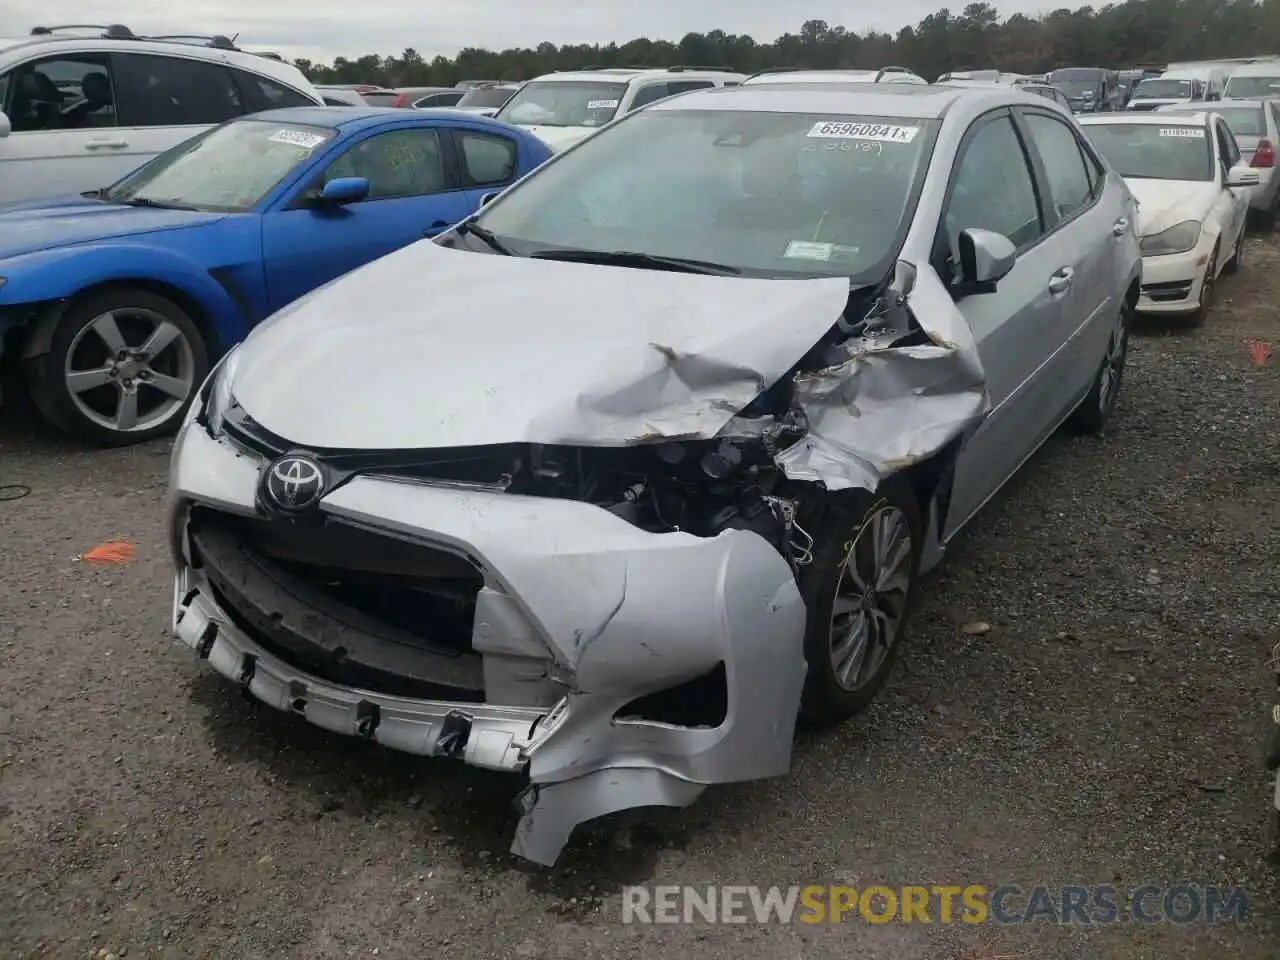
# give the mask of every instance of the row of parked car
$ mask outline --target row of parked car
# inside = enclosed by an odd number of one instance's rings
[[[697,90],[868,85],[928,87],[910,70],[769,71],[749,77],[720,68],[592,69],[547,75],[517,87],[493,81],[465,81],[452,108],[386,111],[317,109],[331,91],[313,87],[291,64],[240,50],[224,38],[143,38],[118,25],[93,34],[42,29],[0,52],[0,200],[22,200],[0,207],[0,378],[6,402],[29,398],[44,417],[71,433],[102,443],[138,442],[175,429],[214,359],[266,317],[308,291],[407,244],[443,233],[550,157],[652,103]],[[1216,272],[1238,265],[1239,208],[1249,202],[1264,219],[1275,218],[1279,182],[1273,176],[1278,112],[1270,101],[1226,101],[1216,110],[1226,141],[1198,144],[1219,151],[1197,169],[1176,167],[1197,146],[1171,118],[1164,127],[1126,121],[1099,134],[1135,192],[1144,193],[1144,217],[1188,214],[1168,226],[1204,225],[1185,254],[1203,268],[1191,275],[1155,280],[1140,306],[1202,318],[1210,308]],[[416,106],[436,91],[385,91],[400,105]],[[954,76],[948,85],[1010,90],[984,77]],[[1163,277],[1177,261],[1167,251],[1147,272]],[[471,94],[504,98],[499,107],[464,104]],[[1063,103],[1035,84],[1023,82],[1016,91]],[[351,96],[377,103],[381,89],[352,87]],[[1228,243],[1207,259],[1200,247],[1221,237]],[[1248,151],[1249,173],[1214,173],[1234,167]],[[1171,164],[1165,177],[1151,173],[1161,161]]]
[[[907,71],[600,70],[544,77],[524,85],[492,118],[456,111],[331,107],[288,65],[211,40],[201,46],[110,32],[84,39],[46,34],[0,51],[0,102],[11,130],[0,147],[62,135],[134,140],[141,107],[231,110],[118,179],[90,179],[69,197],[27,199],[0,209],[0,317],[8,382],[56,425],[102,443],[127,443],[175,430],[168,518],[176,568],[171,622],[178,639],[252,698],[364,741],[526,776],[514,852],[550,864],[578,824],[627,807],[691,804],[708,785],[779,775],[788,770],[795,717],[842,721],[872,702],[902,646],[923,573],[941,562],[948,543],[1055,430],[1102,431],[1118,400],[1136,310],[1206,312],[1218,272],[1240,268],[1246,196],[1262,182],[1218,113],[1117,115],[1078,122],[1058,103],[1010,85],[931,85]],[[169,60],[202,74],[200,84],[170,85]],[[304,102],[259,105],[265,90]]]
[[[316,85],[325,105],[334,106],[370,106],[423,109],[453,108],[488,116],[492,116],[520,86],[519,82],[501,81],[468,80],[459,82],[453,87],[407,87],[389,88],[368,84]]]

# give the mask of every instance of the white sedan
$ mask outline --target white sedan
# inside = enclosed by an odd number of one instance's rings
[[[1219,274],[1237,272],[1243,256],[1246,219],[1252,188],[1259,183],[1259,174],[1243,162],[1235,139],[1223,118],[1211,112],[1179,115],[1115,113],[1078,118],[1086,134],[1115,171],[1123,177],[1139,203],[1139,234],[1144,263],[1139,312],[1186,316],[1194,325],[1202,322],[1211,307]]]

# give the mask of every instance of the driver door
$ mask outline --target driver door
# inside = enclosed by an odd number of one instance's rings
[[[976,120],[961,145],[935,248],[934,267],[946,281],[954,276],[959,232],[969,227],[990,230],[1008,237],[1019,253],[1014,268],[999,283],[996,292],[965,297],[956,304],[971,329],[985,372],[992,410],[961,451],[957,462],[944,539],[948,539],[1001,487],[1055,426],[1057,407],[1052,398],[1061,389],[1052,382],[1050,360],[1068,334],[1064,306],[1070,295],[1070,275],[1064,273],[1071,263],[1070,251],[1063,248],[1060,238],[1046,233],[1047,213],[1041,206],[1029,154],[1008,110],[1003,108]]]
[[[377,132],[352,144],[276,210],[263,217],[264,266],[271,309],[275,311],[322,284],[411,243],[437,235],[467,215],[471,209],[445,145],[444,132],[430,126],[412,126]],[[349,177],[364,177],[370,184],[366,200],[334,208],[317,207],[312,200],[327,181]]]

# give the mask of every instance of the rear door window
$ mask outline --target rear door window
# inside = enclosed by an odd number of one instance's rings
[[[217,124],[247,113],[240,93],[226,67],[202,61],[147,54],[113,54],[111,59],[115,72],[115,84],[119,105],[121,126],[143,127]]]
[[[670,95],[689,91],[697,89],[702,89],[714,87],[715,83],[709,80],[685,80],[681,81],[671,81],[666,84]]]
[[[271,109],[314,105],[313,101],[299,92],[267,78],[248,71],[230,68],[231,74],[248,112],[258,112]]]
[[[513,179],[516,171],[518,154],[515,142],[506,137],[465,130],[454,130],[454,136],[461,162],[464,186],[473,187],[503,184]]]
[[[673,94],[669,83],[655,83],[643,87],[638,90],[627,112],[638,109],[648,104],[667,97]]]

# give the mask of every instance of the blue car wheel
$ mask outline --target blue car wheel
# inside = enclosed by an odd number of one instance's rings
[[[52,335],[49,352],[32,360],[28,371],[32,398],[47,421],[66,433],[102,445],[123,447],[176,431],[208,371],[208,352],[198,327],[175,302],[144,289],[122,287],[91,294],[69,305]]]

